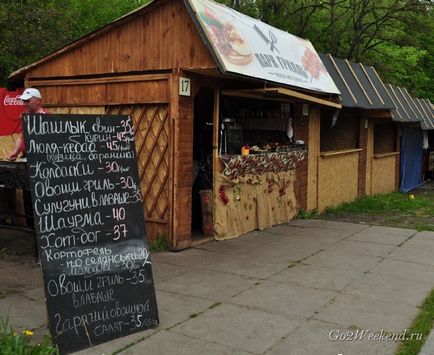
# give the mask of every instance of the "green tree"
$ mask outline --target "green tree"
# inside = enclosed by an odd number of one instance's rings
[[[335,56],[374,66],[386,82],[406,87],[413,95],[434,100],[434,93],[432,82],[434,75],[434,34],[433,1],[429,0],[220,0],[238,10],[288,32],[310,40],[318,51],[329,53]]]
[[[143,4],[145,0],[17,0],[1,0],[0,5],[0,86],[4,86],[10,73],[19,68],[29,64],[62,47],[70,42],[99,28]]]

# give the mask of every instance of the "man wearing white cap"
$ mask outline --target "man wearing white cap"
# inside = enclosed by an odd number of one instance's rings
[[[22,95],[17,98],[22,99],[25,109],[25,113],[29,113],[33,114],[37,113],[46,114],[47,112],[43,109],[41,105],[42,97],[38,89],[32,88],[28,88],[24,90]],[[13,151],[8,154],[8,160],[14,161],[20,153],[25,153],[25,149],[24,136],[22,130],[22,125],[20,119],[19,135],[15,143],[15,147]]]

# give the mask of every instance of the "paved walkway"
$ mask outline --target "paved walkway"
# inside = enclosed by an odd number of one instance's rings
[[[152,257],[161,324],[158,329],[135,334],[83,351],[78,354],[109,354],[122,348],[122,354],[319,354],[393,354],[398,343],[392,340],[368,340],[369,336],[385,337],[391,333],[403,333],[418,313],[418,307],[434,286],[434,233],[411,230],[318,220],[296,220],[288,224],[274,227],[262,232],[254,232],[234,240],[210,243],[178,253],[154,253]],[[47,330],[43,324],[46,317],[41,286],[26,291],[9,294],[0,299],[0,315],[9,307],[13,326],[39,328],[40,333]],[[363,340],[329,340],[350,335],[358,331],[368,330]],[[26,266],[32,282],[41,282],[38,268]],[[19,278],[22,270],[13,271],[10,267],[0,278]]]

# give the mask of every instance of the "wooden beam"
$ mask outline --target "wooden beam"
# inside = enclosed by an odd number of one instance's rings
[[[42,86],[62,86],[85,85],[106,84],[115,83],[132,82],[149,81],[153,81],[168,80],[171,74],[143,74],[139,75],[112,76],[98,78],[76,79],[64,79],[36,80],[29,79],[28,82],[33,86],[39,87]]]
[[[294,102],[294,100],[293,99],[283,98],[269,97],[265,97],[259,94],[250,92],[246,92],[242,90],[223,90],[222,89],[221,94],[225,96],[230,96],[246,98],[258,100],[274,101],[281,102]]]
[[[226,90],[222,91],[223,95],[243,97],[250,98],[284,102],[288,101],[289,102],[294,101],[293,98],[298,99],[304,101],[312,102],[321,105],[332,107],[340,109],[342,105],[338,103],[320,98],[295,91],[290,89],[280,87],[278,88],[248,89],[236,90]],[[275,96],[264,96],[268,94],[275,94]],[[283,96],[276,96],[281,95]]]
[[[285,88],[277,88],[275,89],[271,88],[268,88],[264,89],[258,89],[259,93],[262,90],[266,92],[276,92],[282,95],[296,98],[302,100],[311,102],[326,106],[334,107],[339,109],[342,108],[342,105],[338,103],[313,96],[309,95]]]
[[[217,174],[220,173],[220,169],[219,152],[218,153],[219,145],[219,128],[220,122],[219,124],[220,106],[220,93],[219,89],[215,89],[214,92],[213,122],[213,183],[213,227],[216,223],[215,219],[217,203]]]

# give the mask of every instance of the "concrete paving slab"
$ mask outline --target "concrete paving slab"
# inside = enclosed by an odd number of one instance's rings
[[[25,329],[37,329],[45,326],[47,322],[47,315],[45,305],[39,301],[32,301],[23,295],[16,294],[18,295],[12,295],[4,298],[0,298],[0,315],[4,317],[8,317],[10,326],[20,332]]]
[[[351,268],[364,272],[369,271],[375,264],[379,263],[383,259],[380,257],[363,255],[359,255],[351,253],[347,253],[343,254],[337,251],[332,251],[328,250],[326,251],[322,251],[315,255],[304,260],[303,263],[308,264],[320,266],[331,267]]]
[[[325,220],[317,219],[294,219],[288,223],[288,225],[303,228],[318,228],[324,224]]]
[[[383,244],[398,245],[402,243],[407,240],[410,236],[414,235],[418,231],[411,229],[406,229],[389,227],[375,226],[371,226],[350,237],[349,239],[367,242]]]
[[[192,271],[183,274],[157,285],[157,289],[193,296],[204,298],[209,300],[218,301],[226,300],[239,293],[253,286],[259,279],[248,278],[238,275],[219,272],[205,269],[201,269],[200,272],[196,271]]]
[[[268,233],[273,235],[276,234],[284,235],[288,237],[289,237],[305,233],[304,228],[299,228],[295,226],[293,226],[289,224],[282,224],[280,225],[274,226],[270,228],[267,228],[262,231],[262,233]]]
[[[348,253],[358,255],[365,255],[377,257],[383,257],[387,256],[387,255],[398,246],[392,245],[381,244],[375,243],[363,242],[355,240],[342,240],[335,244],[324,246],[323,249],[331,251],[338,252],[342,254],[346,254]]]
[[[424,265],[412,262],[401,261],[387,258],[380,263],[374,266],[371,270],[372,274],[377,274],[382,275],[385,277],[392,276],[396,276],[407,279],[412,280],[416,280],[424,282],[434,286],[434,266]]]
[[[0,268],[1,272],[0,281],[0,295],[5,292],[20,293],[24,290],[43,286],[41,267],[35,263],[25,262],[27,263],[13,263],[4,261],[0,259]],[[26,273],[22,273],[24,269]]]
[[[189,271],[189,269],[183,267],[178,265],[169,264],[161,262],[152,258],[152,271],[154,279],[154,283],[157,284],[167,281],[181,274]],[[154,258],[157,259],[159,258]]]
[[[344,292],[350,294],[357,295],[368,298],[374,298],[381,301],[391,302],[397,304],[401,303],[412,307],[416,307],[420,306],[429,292],[430,292],[434,285],[422,281],[412,280],[390,275],[387,276],[376,273],[370,273],[365,275],[364,275],[347,287]]]
[[[274,235],[261,231],[253,231],[248,233],[237,238],[220,241],[215,241],[199,245],[195,249],[203,250],[207,250],[213,252],[221,254],[238,255],[240,250],[246,251],[254,249],[259,247],[263,247],[269,244],[273,239]]]
[[[193,317],[209,309],[215,302],[199,298],[165,291],[157,289],[156,293],[160,322],[159,329],[168,329]]]
[[[287,223],[291,226],[295,226],[303,228],[321,228],[334,229],[342,231],[345,230],[345,231],[356,232],[369,228],[369,226],[365,224],[353,223],[348,223],[332,221],[327,220],[315,219],[308,219],[304,220],[300,219],[301,220],[294,220]]]
[[[171,329],[171,331],[207,341],[258,354],[262,353],[287,334],[292,330],[301,324],[304,320],[296,318],[290,318],[272,314],[255,309],[249,309],[235,305],[223,304],[210,310],[199,316]]]
[[[386,300],[382,301],[364,296],[344,294],[340,294],[335,298],[334,302],[318,312],[314,317],[316,319],[332,322],[344,325],[348,327],[355,327],[361,329],[379,330],[383,329],[390,332],[400,332],[409,327],[413,319],[418,313],[418,309],[401,303],[394,303]]]
[[[415,305],[426,297],[434,281],[434,240],[432,231],[416,233],[410,230],[315,220],[304,220],[252,233],[230,241],[208,243],[195,248],[177,253],[168,252],[152,253],[152,259],[161,324],[159,328],[127,336],[87,350],[78,354],[109,354],[133,343],[139,342],[126,351],[131,354],[154,353],[179,353],[186,350],[190,354],[227,353],[244,354],[248,353],[333,354],[393,354],[395,344],[388,342],[332,342],[325,338],[329,329],[364,329],[392,331],[402,331],[409,326],[419,310]],[[0,261],[0,314],[4,314],[6,305],[12,305],[11,323],[16,329],[39,326],[36,336],[47,332],[45,305],[43,301],[42,280],[39,266]]]
[[[25,291],[22,295],[26,298],[32,301],[35,301],[39,303],[43,303],[45,302],[45,298],[44,289],[41,287],[37,288],[35,288],[31,290]]]
[[[431,251],[431,252],[434,251],[434,238],[430,235],[418,233],[403,243],[402,247],[406,248],[423,249]]]
[[[266,263],[259,254],[256,258],[250,255],[239,255],[235,257],[233,256],[225,255],[218,262],[205,266],[205,269],[221,272],[229,273],[261,279],[265,279],[287,268],[288,266],[288,262],[278,263]]]
[[[271,347],[266,353],[268,355],[286,355],[290,354],[303,355],[310,355],[314,354],[329,355],[346,354],[357,355],[376,354],[380,355],[389,354],[393,354],[396,347],[396,343],[392,341],[378,341],[368,340],[369,334],[363,333],[364,338],[360,339],[360,333],[356,335],[352,335],[356,330],[332,323],[315,320],[309,320],[301,326],[301,327],[290,333],[287,337]],[[355,340],[335,340],[338,336],[347,337]]]
[[[333,229],[341,231],[345,231],[353,233],[359,232],[366,229],[370,227],[369,225],[358,223],[349,223],[345,222],[345,223],[334,221],[328,220],[324,220],[324,222],[321,226],[321,228]]]
[[[132,334],[124,337],[118,338],[102,344],[96,345],[92,347],[73,353],[75,355],[110,355],[132,344],[143,340],[144,339],[149,337],[158,331],[157,329],[150,329],[148,330]]]
[[[430,333],[419,354],[420,355],[430,355],[434,354],[434,328]]]
[[[151,255],[151,259],[153,264],[163,263],[172,265],[179,266],[186,269],[197,269],[216,261],[218,261],[222,254],[215,253],[211,251],[206,251],[195,248],[191,248],[180,252],[169,252],[155,253]]]
[[[352,232],[346,231],[341,231],[330,229],[309,228],[305,229],[303,233],[297,234],[290,237],[285,236],[285,238],[279,240],[280,243],[284,242],[291,243],[295,245],[299,245],[303,242],[303,246],[309,246],[313,244],[317,246],[326,245],[332,244],[344,239],[352,235]]]
[[[313,316],[315,312],[321,309],[333,298],[337,296],[337,293],[333,291],[308,288],[295,284],[290,284],[274,282],[267,280],[256,286],[247,290],[232,298],[230,301],[240,305],[261,309],[272,313],[279,314],[295,315],[307,318]]]
[[[212,343],[168,331],[162,330],[151,336],[143,342],[140,342],[122,352],[122,354],[129,355],[140,355],[144,354],[163,355],[171,354],[184,355],[200,355],[204,354],[211,355],[230,355],[234,354],[239,355],[246,355],[251,353],[217,344]]]
[[[322,250],[320,246],[307,246],[303,244],[303,246],[293,246],[281,245],[278,247],[263,249],[259,251],[260,256],[260,260],[265,263],[274,264],[280,264],[285,263],[288,265],[293,264],[300,261],[305,259],[317,253]]]
[[[411,262],[419,264],[434,266],[434,256],[432,248],[424,248],[411,246],[407,247],[403,246],[398,248],[391,252],[388,258],[391,259],[403,261]]]
[[[273,281],[299,285],[310,288],[323,289],[338,291],[342,290],[355,280],[361,277],[365,273],[354,269],[346,268],[324,267],[322,266],[308,265],[300,263],[292,267],[288,268],[277,274],[269,278],[269,280]]]

